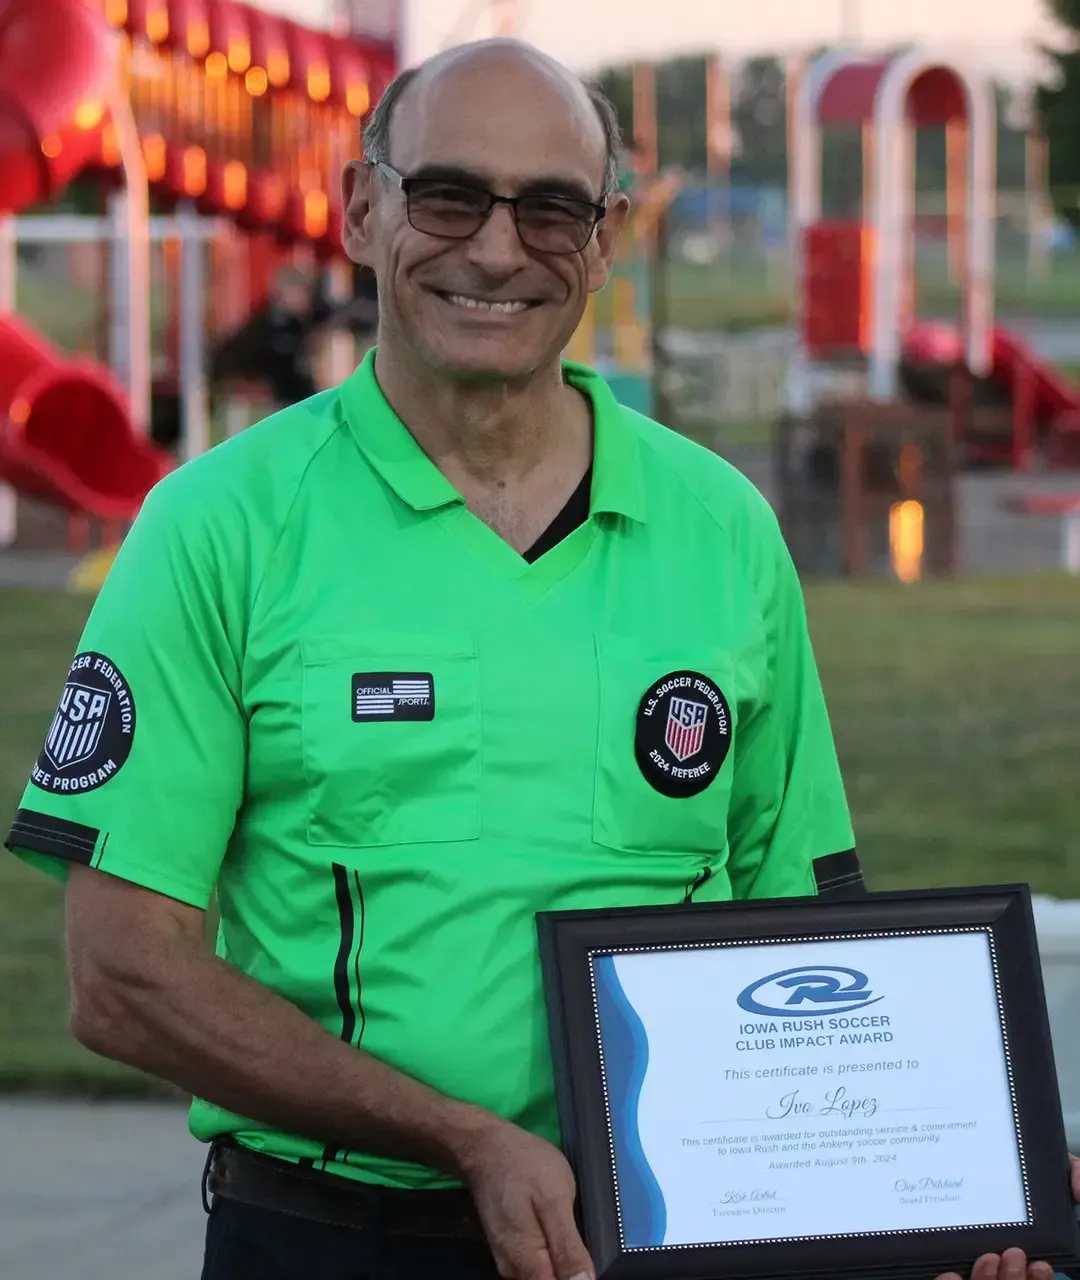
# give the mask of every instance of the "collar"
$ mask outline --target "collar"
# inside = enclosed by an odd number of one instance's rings
[[[371,464],[404,503],[421,512],[465,501],[459,492],[428,457],[385,398],[374,374],[375,347],[370,349],[354,373],[341,386],[344,414],[355,440]],[[645,517],[645,499],[639,435],[624,416],[623,409],[602,377],[585,365],[564,361],[564,379],[592,401],[594,422],[594,455],[590,515],[602,512],[617,513],[642,522]]]

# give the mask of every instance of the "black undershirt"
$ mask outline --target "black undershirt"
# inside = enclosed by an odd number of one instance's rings
[[[591,465],[565,505],[535,543],[522,555],[529,564],[533,563],[553,548],[576,529],[588,520],[590,512],[592,469]]]

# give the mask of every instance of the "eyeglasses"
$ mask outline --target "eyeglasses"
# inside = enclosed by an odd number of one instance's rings
[[[422,233],[437,237],[465,240],[475,235],[487,221],[496,205],[505,204],[511,208],[519,237],[524,245],[538,252],[553,254],[571,254],[581,252],[588,244],[598,224],[606,215],[606,206],[575,198],[552,194],[532,193],[511,197],[498,196],[482,188],[446,179],[405,177],[383,161],[372,165],[402,189],[405,196],[407,216],[411,226]]]

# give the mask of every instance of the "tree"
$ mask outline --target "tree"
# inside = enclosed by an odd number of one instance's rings
[[[1068,36],[1066,48],[1042,50],[1054,67],[1053,83],[1042,83],[1037,89],[1035,104],[1048,142],[1049,160],[1049,183],[1065,197],[1059,205],[1061,213],[1075,223],[1080,223],[1080,210],[1076,205],[1075,194],[1080,182],[1080,46],[1080,0],[1048,0],[1049,10]]]

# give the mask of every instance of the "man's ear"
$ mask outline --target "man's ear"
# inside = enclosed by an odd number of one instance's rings
[[[608,283],[613,267],[620,238],[630,210],[630,201],[624,193],[620,193],[609,201],[605,217],[598,225],[593,242],[588,251],[588,289],[590,293],[598,292]]]
[[[372,211],[371,200],[372,168],[363,161],[353,160],[346,165],[342,175],[342,189],[345,220],[343,235],[343,247],[349,259],[359,266],[373,267],[370,227]]]

